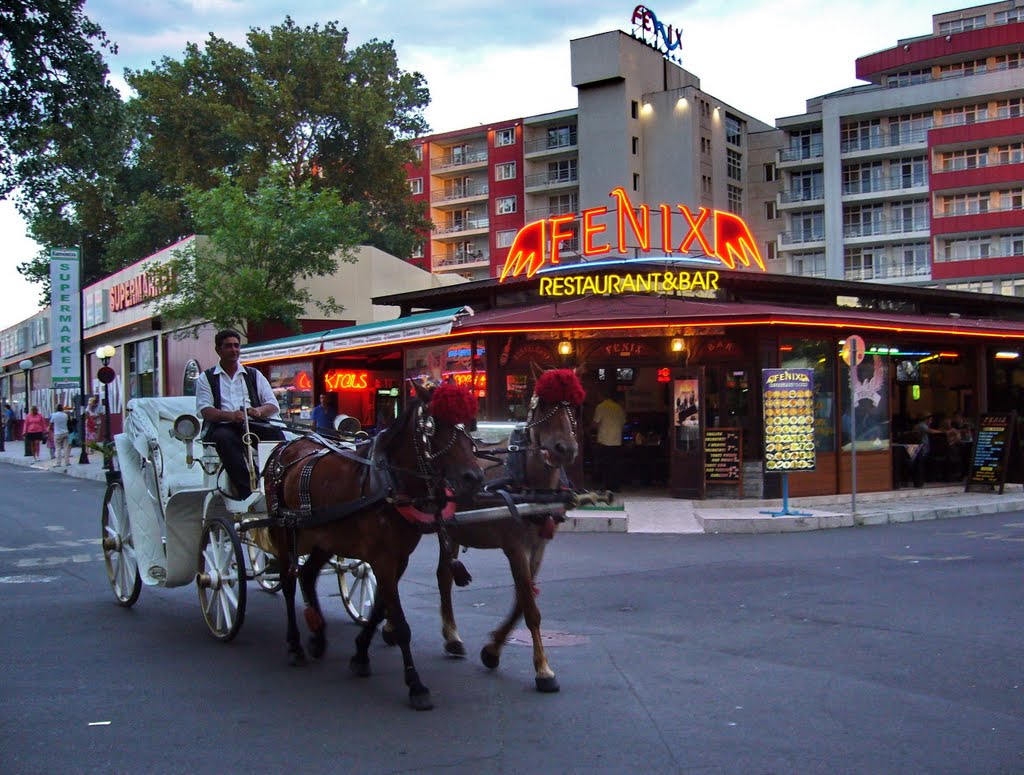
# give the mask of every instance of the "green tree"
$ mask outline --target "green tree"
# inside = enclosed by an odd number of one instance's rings
[[[162,291],[156,306],[165,323],[192,331],[203,322],[213,322],[218,328],[259,325],[266,320],[279,320],[298,330],[298,318],[315,305],[325,314],[335,314],[343,309],[331,298],[316,301],[308,289],[297,287],[297,281],[330,275],[338,269],[338,253],[343,261],[355,261],[351,251],[364,238],[359,226],[362,219],[359,204],[344,204],[335,191],[315,191],[309,180],[294,188],[282,172],[276,172],[261,181],[251,193],[234,181],[225,181],[208,191],[190,190],[185,199],[199,233],[205,236],[196,240],[165,264],[147,266],[147,271]]]
[[[210,188],[224,175],[249,191],[272,167],[281,166],[294,186],[310,181],[316,190],[332,190],[345,202],[361,203],[361,221],[369,243],[403,257],[409,256],[418,231],[429,227],[421,208],[411,201],[402,164],[411,160],[411,150],[405,141],[428,130],[422,111],[430,99],[422,75],[400,70],[392,43],[374,40],[350,50],[347,30],[332,23],[300,27],[289,17],[280,26],[250,30],[245,49],[212,34],[203,47],[190,43],[181,61],[165,58],[151,70],[129,71],[126,78],[138,95],[129,106],[142,126],[139,162],[157,172],[168,186]]]
[[[0,197],[14,196],[16,205],[27,222],[32,236],[42,244],[58,246],[83,245],[88,279],[100,276],[101,247],[116,225],[109,207],[127,147],[123,106],[118,92],[108,83],[103,51],[117,52],[101,28],[82,13],[83,0],[3,0],[0,4]],[[18,268],[30,279],[44,283],[48,278],[48,257],[43,256]]]

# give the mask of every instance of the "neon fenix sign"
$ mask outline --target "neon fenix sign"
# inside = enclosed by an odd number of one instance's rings
[[[643,39],[660,50],[670,59],[678,61],[677,57],[672,56],[673,52],[681,48],[681,28],[675,29],[670,24],[667,28],[657,18],[654,12],[643,5],[636,5],[631,20],[634,27],[634,32],[640,31]],[[652,40],[647,41],[648,35],[652,36]]]
[[[654,234],[651,225],[651,207],[644,205],[634,208],[623,188],[618,187],[609,194],[617,203],[613,225],[600,221],[609,214],[609,207],[584,209],[578,218],[575,214],[560,215],[527,224],[515,235],[499,281],[522,276],[529,278],[545,267],[559,264],[563,245],[579,237],[581,254],[586,257],[610,254],[614,250],[621,256],[635,251],[648,252],[656,249],[666,255],[691,253],[716,259],[728,269],[736,269],[737,263],[747,268],[755,265],[764,272],[765,265],[749,228],[742,218],[730,212],[700,208],[694,213],[683,205],[658,204],[661,226]],[[673,217],[680,214],[685,225],[685,234],[680,238],[673,228]],[[614,247],[606,233],[614,227]],[[626,246],[631,239],[634,245]]]

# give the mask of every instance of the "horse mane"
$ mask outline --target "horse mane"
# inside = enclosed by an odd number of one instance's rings
[[[585,390],[577,375],[573,369],[552,369],[545,372],[538,378],[534,393],[545,403],[558,403],[562,401],[566,401],[573,405],[578,406],[582,404],[585,398]]]
[[[390,449],[409,423],[414,415],[417,408],[422,405],[422,401],[417,397],[415,397],[406,403],[405,407],[396,419],[383,431],[378,435],[378,447],[382,450],[386,451]]]

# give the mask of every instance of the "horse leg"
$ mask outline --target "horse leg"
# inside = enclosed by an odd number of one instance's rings
[[[296,579],[289,571],[291,558],[287,551],[278,552],[278,558],[281,565],[282,591],[286,606],[287,620],[287,632],[286,639],[288,646],[288,663],[292,666],[299,666],[304,665],[306,661],[296,620],[295,604]]]
[[[445,642],[444,648],[447,655],[460,658],[465,657],[466,653],[465,646],[458,632],[453,610],[452,597],[453,578],[450,561],[458,552],[458,544],[452,542],[452,554],[450,555],[445,551],[443,543],[439,541],[439,559],[436,574],[440,599],[440,608],[442,627],[442,635]]]
[[[409,690],[409,703],[416,710],[432,710],[433,705],[429,689],[421,681],[413,661],[411,650],[411,631],[405,617],[396,590],[394,604],[391,609],[391,621],[394,625],[396,641],[401,650],[404,668],[405,682]]]
[[[326,623],[319,601],[316,586],[322,568],[331,555],[323,549],[314,548],[303,565],[299,570],[298,580],[306,607],[304,613],[307,625],[311,633],[308,641],[308,645],[311,655],[315,659],[320,659],[326,651]]]
[[[382,641],[389,647],[397,645],[397,641],[394,632],[394,625],[389,617],[381,628],[381,633]],[[408,566],[408,557],[400,562],[397,577],[399,582]]]

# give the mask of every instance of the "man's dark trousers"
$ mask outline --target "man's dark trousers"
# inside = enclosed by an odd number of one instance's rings
[[[204,436],[204,441],[213,442],[226,472],[236,491],[236,498],[243,500],[252,493],[244,443],[242,438],[243,432],[242,426],[234,423],[215,423],[210,425]],[[252,423],[249,430],[262,441],[277,441],[285,439],[280,429]]]

